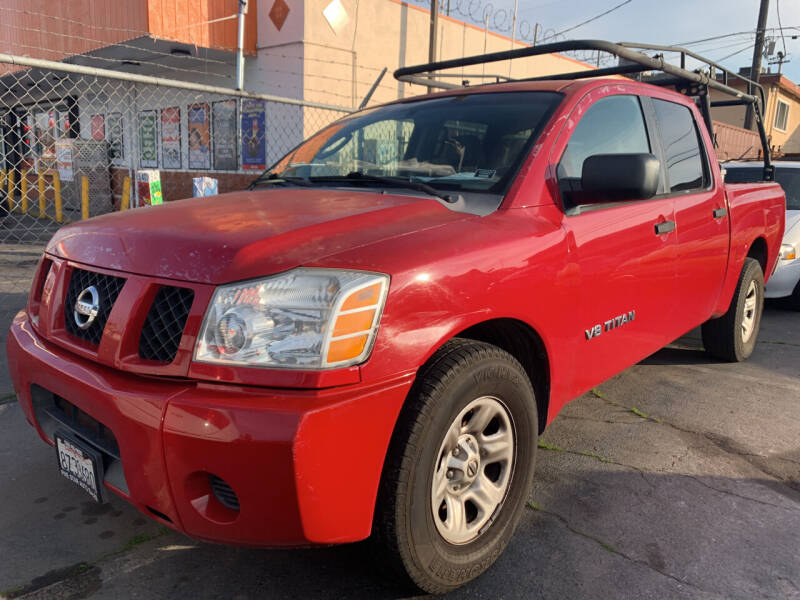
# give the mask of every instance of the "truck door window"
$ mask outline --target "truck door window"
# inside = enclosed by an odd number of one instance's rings
[[[652,99],[661,135],[667,169],[668,180],[671,193],[706,188],[709,182],[708,170],[698,130],[692,114],[688,107],[668,101]]]
[[[581,189],[580,185],[583,163],[587,157],[598,154],[650,153],[651,149],[639,100],[635,95],[617,95],[603,98],[591,105],[574,129],[557,169],[559,184],[565,208],[572,208],[580,203]]]

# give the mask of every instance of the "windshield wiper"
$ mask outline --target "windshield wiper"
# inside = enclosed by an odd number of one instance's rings
[[[311,186],[313,183],[306,178],[289,176],[281,176],[276,173],[271,173],[268,175],[261,175],[250,184],[249,190],[253,190],[256,186],[264,184],[274,184],[279,185],[283,183],[293,184],[303,186]]]
[[[404,177],[370,175],[358,171],[354,171],[345,176],[322,176],[310,177],[309,179],[312,183],[330,181],[336,182],[345,181],[354,181],[383,184],[388,186],[405,188],[419,191],[432,196],[437,197],[449,203],[455,203],[458,199],[437,189],[423,182]]]

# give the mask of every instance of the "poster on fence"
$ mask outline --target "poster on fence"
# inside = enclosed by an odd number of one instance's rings
[[[105,140],[105,122],[104,115],[101,114],[91,115],[91,139],[100,141]]]
[[[212,126],[214,137],[213,149],[215,170],[234,170],[238,169],[237,134],[236,128],[237,122],[237,101],[233,99],[214,102],[212,108],[212,115],[213,121]]]
[[[242,169],[249,170],[264,170],[266,166],[265,125],[265,101],[253,99],[243,99],[241,106],[241,127]]]
[[[123,119],[121,113],[109,113],[107,117],[107,133],[109,145],[109,156],[114,164],[118,164],[125,160],[124,146]]]
[[[141,167],[158,167],[157,142],[157,114],[155,110],[140,111],[138,115],[139,135],[139,161]]]
[[[209,105],[205,103],[189,105],[188,110],[188,116],[189,160],[188,167],[191,169],[211,169],[210,135]]]
[[[161,132],[162,166],[165,169],[180,169],[182,165],[181,146],[180,107],[161,108]]]
[[[62,182],[72,182],[74,179],[73,164],[73,149],[71,140],[58,140],[55,142],[56,164],[59,177]]]

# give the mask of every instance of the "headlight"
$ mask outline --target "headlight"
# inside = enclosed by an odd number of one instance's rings
[[[782,260],[795,260],[797,257],[797,252],[795,246],[791,244],[782,244],[780,250],[779,258]]]
[[[217,289],[205,316],[195,351],[195,361],[279,368],[320,369],[353,365],[367,359],[373,343],[388,288],[388,275],[345,270],[299,268],[281,275],[222,286]]]

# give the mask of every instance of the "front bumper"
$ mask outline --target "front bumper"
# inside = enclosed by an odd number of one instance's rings
[[[61,398],[112,432],[118,446],[119,464],[107,470],[104,484],[147,515],[193,537],[216,542],[256,546],[287,546],[357,541],[368,537],[383,462],[396,419],[412,382],[412,372],[378,384],[360,384],[320,390],[285,390],[227,385],[133,375],[88,361],[42,339],[32,328],[26,313],[21,312],[13,320],[6,347],[13,384],[25,415],[43,439],[52,445],[52,426],[41,406]],[[238,497],[239,510],[228,507],[211,490],[209,473],[225,481]]]
[[[800,281],[800,258],[788,263],[779,259],[777,267],[768,281],[765,290],[765,296],[768,298],[781,298],[791,296]]]

